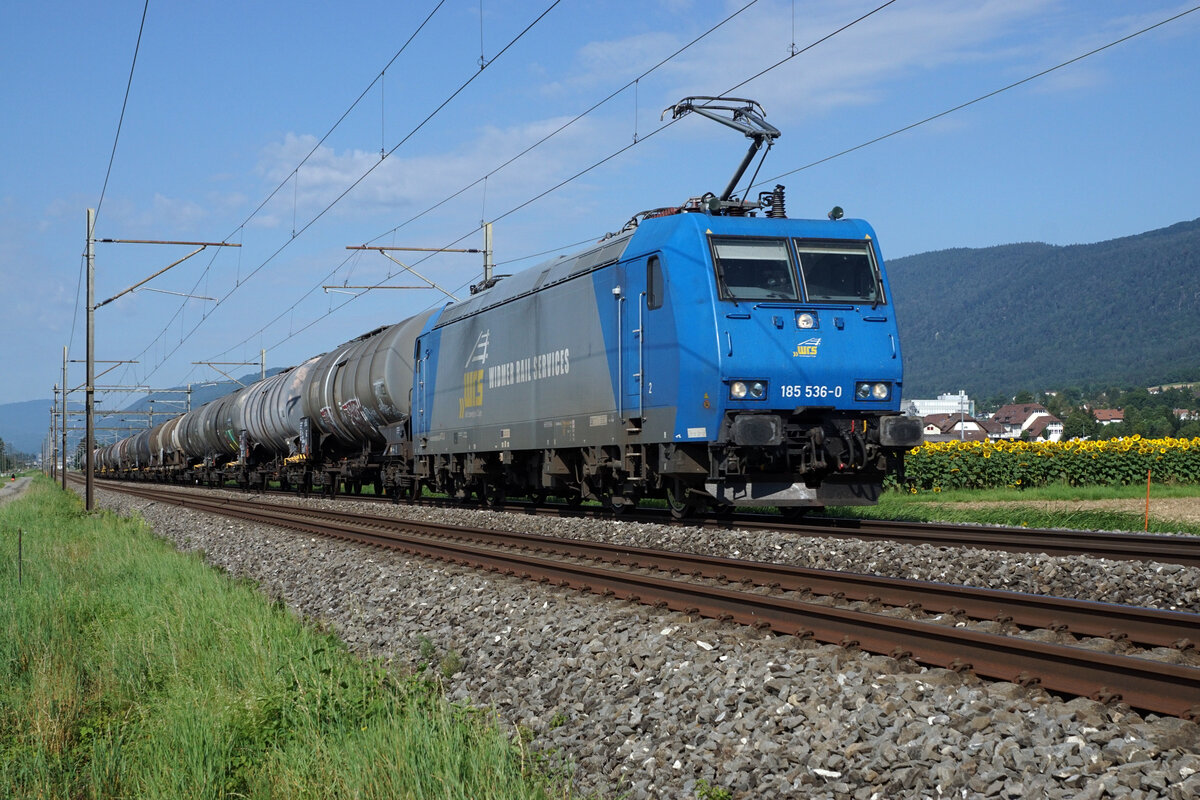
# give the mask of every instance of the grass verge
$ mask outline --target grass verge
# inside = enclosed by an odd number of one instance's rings
[[[1023,490],[1006,489],[910,494],[898,491],[885,492],[877,506],[830,508],[830,516],[859,518],[982,524],[1037,528],[1064,528],[1082,530],[1143,531],[1146,517],[1140,509],[1137,513],[1088,509],[1083,507],[1086,503],[1105,500],[1129,500],[1144,504],[1146,493],[1145,486],[1072,487],[1063,485]],[[1200,486],[1155,486],[1151,493],[1149,528],[1150,533],[1185,533],[1200,534],[1200,525],[1156,516],[1155,503],[1164,500],[1193,500],[1200,506]],[[1051,510],[1043,507],[1047,503],[1078,504],[1080,508],[1067,510]]]
[[[346,651],[335,638],[301,622],[246,583],[234,581],[155,537],[143,523],[106,514],[85,515],[75,495],[63,493],[41,476],[23,497],[0,508],[0,729],[0,796],[95,798],[141,797],[234,798],[544,798],[569,796],[564,779],[546,775],[535,757],[507,738],[489,714],[444,702],[435,678],[397,675],[378,662],[364,662]],[[18,585],[17,529],[23,529],[22,585]]]

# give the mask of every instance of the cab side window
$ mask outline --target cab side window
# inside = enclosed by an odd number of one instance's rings
[[[647,308],[651,310],[659,308],[663,305],[663,298],[665,287],[661,262],[660,258],[656,255],[650,257],[647,263],[646,288],[646,294]]]

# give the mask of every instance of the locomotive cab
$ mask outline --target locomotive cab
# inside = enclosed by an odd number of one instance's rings
[[[707,501],[719,505],[801,507],[874,503],[887,473],[899,467],[903,452],[921,441],[920,420],[899,415],[902,372],[897,330],[874,234],[865,222],[738,218],[700,214],[677,217],[678,236],[694,236],[699,264],[668,257],[666,281],[676,308],[708,307],[710,315],[680,319],[675,353],[693,356],[678,359],[677,415],[672,444],[664,448],[660,465],[667,489],[696,503]],[[646,381],[653,383],[668,366],[647,363]]]

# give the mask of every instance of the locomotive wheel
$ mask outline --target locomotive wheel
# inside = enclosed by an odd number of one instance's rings
[[[668,484],[666,496],[667,504],[673,519],[678,520],[686,519],[695,512],[695,503],[691,498],[690,488],[682,480],[674,479]]]

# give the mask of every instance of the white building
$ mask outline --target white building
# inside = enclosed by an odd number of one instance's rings
[[[975,417],[975,403],[961,390],[958,394],[940,394],[936,400],[926,399],[914,399],[905,401],[903,411],[907,414],[924,417],[938,414],[955,415],[961,415],[967,417]]]

